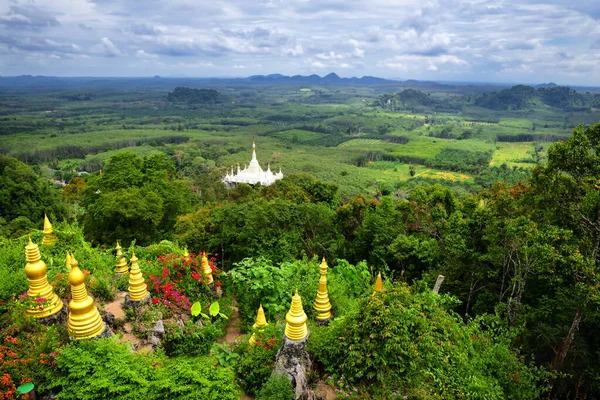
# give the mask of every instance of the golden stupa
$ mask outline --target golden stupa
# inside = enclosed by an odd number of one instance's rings
[[[383,292],[384,290],[381,274],[382,273],[378,273],[378,275],[376,281],[374,285],[374,292]]]
[[[184,253],[183,255],[184,261],[189,261],[190,259],[190,257],[187,247],[184,248]]]
[[[253,328],[259,331],[261,331],[264,326],[268,325],[263,308],[262,309],[262,304],[260,304],[255,322],[253,326]],[[252,346],[255,342],[255,333],[253,333],[249,340],[249,342]]]
[[[44,237],[42,243],[42,245],[47,246],[55,242],[56,241],[56,237],[53,233],[52,225],[51,224],[46,214],[44,214],[44,224],[43,229]]]
[[[122,248],[117,240],[115,249],[116,251],[115,257],[118,261],[122,255]]]
[[[302,301],[296,288],[296,292],[292,299],[291,307],[286,316],[285,336],[291,340],[297,341],[305,339],[308,333],[307,324],[306,326],[307,317],[302,306]]]
[[[54,293],[53,288],[48,282],[46,273],[47,269],[46,265],[41,259],[40,253],[38,245],[33,243],[29,237],[29,242],[25,249],[27,263],[25,267],[25,272],[28,279],[29,288],[27,292],[28,296],[32,300],[32,304],[26,311],[27,315],[33,316],[35,318],[43,318],[51,316],[58,313],[63,307],[63,301]]]
[[[328,297],[327,286],[327,281],[326,274],[327,276],[328,266],[324,257],[320,266],[320,274],[319,285],[316,298],[313,307],[318,313],[315,319],[323,321],[329,319],[331,316],[331,305]]]
[[[140,301],[148,297],[147,285],[146,284],[140,268],[138,264],[138,259],[135,255],[134,251],[132,251],[131,264],[129,283],[129,288],[128,288],[130,299],[134,301]]]
[[[93,298],[89,296],[84,282],[85,276],[79,267],[76,259],[72,257],[71,269],[68,276],[69,281],[71,285],[71,291],[72,299],[69,303],[68,330],[70,335],[76,339],[92,338],[101,334],[105,327]]]
[[[66,260],[65,264],[67,271],[71,271],[72,257],[68,251],[66,254]]]
[[[206,281],[206,283],[213,283],[212,269],[211,268],[208,262],[206,252],[204,252],[202,257],[201,264],[201,268]]]
[[[126,258],[123,255],[121,249],[122,249],[117,240],[116,251],[116,257],[117,261],[116,268],[116,273],[119,274],[127,274],[128,272],[128,267]]]

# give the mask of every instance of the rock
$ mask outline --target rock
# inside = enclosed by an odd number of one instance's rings
[[[131,300],[129,294],[126,294],[123,304],[123,309],[133,309],[135,310],[142,305],[150,301],[150,295],[146,296],[143,300],[137,301]]]
[[[51,316],[43,318],[37,319],[37,323],[38,322],[45,325],[59,325],[66,324],[68,320],[68,309],[67,302],[63,300],[63,306],[61,310],[57,313]]]
[[[113,329],[116,327],[115,317],[114,314],[103,309],[99,309],[99,312],[102,318],[106,325]]]
[[[152,329],[152,332],[159,337],[161,337],[164,335],[165,331],[164,325],[162,320],[158,320],[155,325]]]
[[[148,340],[148,343],[152,344],[155,347],[159,345],[160,343],[160,339],[157,337],[153,335],[151,335]]]
[[[296,399],[301,399],[306,400],[317,399],[313,391],[308,388],[308,377],[312,364],[309,356],[305,349],[310,333],[301,341],[293,341],[289,339],[284,335],[283,340],[283,345],[277,354],[273,374],[285,374],[290,381],[296,395]]]

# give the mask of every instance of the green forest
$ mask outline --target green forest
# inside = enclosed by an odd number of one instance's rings
[[[600,293],[600,92],[566,87],[448,85],[408,82],[294,81],[191,79],[60,79],[36,81],[0,77],[0,399],[18,399],[31,382],[39,399],[295,399],[298,383],[278,374],[278,351],[286,346],[294,307],[307,317],[308,392],[321,399],[592,399],[600,397]],[[260,167],[282,172],[284,178],[266,186],[241,183],[228,188],[221,179],[235,167],[251,161],[253,141]],[[111,334],[78,340],[75,316],[81,294],[77,270],[90,297],[85,309],[98,314]],[[31,313],[57,306],[32,289],[36,248],[45,264],[49,286],[65,306],[52,322]],[[314,305],[325,272],[332,317],[323,324]],[[116,273],[123,256],[131,268],[128,274]],[[143,302],[134,301],[136,287],[148,292]],[[258,311],[263,310],[267,325],[259,324]],[[439,291],[433,289],[440,275],[444,277]],[[374,286],[380,274],[384,287]]]

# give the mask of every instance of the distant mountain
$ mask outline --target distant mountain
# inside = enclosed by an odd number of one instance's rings
[[[297,75],[291,76],[287,76],[279,74],[261,75],[254,75],[244,79],[244,80],[252,82],[268,82],[306,84],[321,84],[325,85],[332,84],[348,84],[346,83],[373,85],[374,84],[398,84],[398,81],[370,76],[364,76],[361,78],[351,77],[353,78],[342,78],[333,72],[323,77],[315,74],[307,76]]]
[[[551,84],[547,84],[538,88],[522,85],[518,85],[500,91],[487,93],[483,94],[475,100],[475,105],[486,108],[496,110],[519,110],[541,104],[566,110],[579,110],[597,106],[600,102],[600,95],[596,94],[584,93],[578,92],[568,87]]]
[[[555,83],[551,82],[547,83],[546,83],[535,85],[536,88],[549,88],[559,86]]]

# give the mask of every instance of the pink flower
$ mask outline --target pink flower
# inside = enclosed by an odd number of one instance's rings
[[[37,297],[35,300],[35,302],[39,303],[43,303],[47,301],[46,300],[44,297]]]

